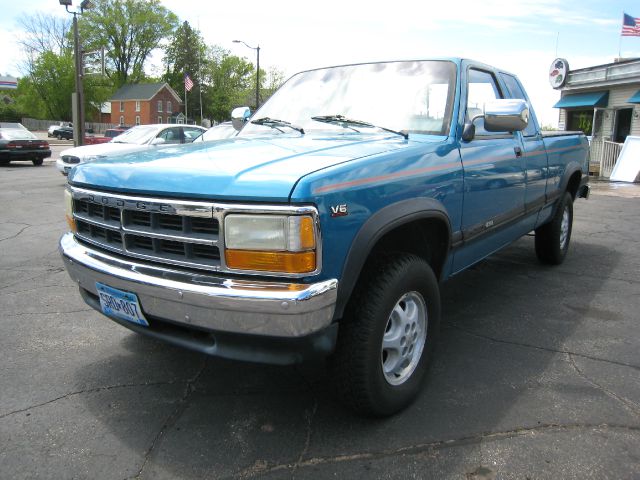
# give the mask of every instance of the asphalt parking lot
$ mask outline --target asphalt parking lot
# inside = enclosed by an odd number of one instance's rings
[[[577,201],[571,251],[562,267],[543,267],[536,262],[532,237],[527,237],[443,285],[443,328],[437,357],[422,395],[412,407],[390,420],[357,419],[333,399],[321,364],[275,367],[225,361],[178,349],[135,335],[86,307],[63,268],[56,242],[66,229],[62,192],[66,181],[49,161],[42,168],[21,162],[0,168],[0,325],[0,478],[111,479],[292,478],[625,479],[640,477],[640,185],[614,186],[596,184],[591,199]]]

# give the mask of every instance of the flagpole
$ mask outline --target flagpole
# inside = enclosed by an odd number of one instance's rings
[[[622,32],[620,33],[619,42],[619,47],[618,58],[622,57],[621,56],[621,46],[622,36]],[[622,24],[624,27],[624,10],[622,13],[623,20]]]
[[[188,116],[187,99],[187,95],[186,80],[184,83],[185,102],[185,124],[188,124]]]
[[[198,83],[199,90],[200,112],[200,125],[202,126],[203,122],[203,118],[202,97],[202,84],[201,61],[201,52],[198,52],[198,69],[199,85]],[[199,15],[198,18],[198,32],[200,35],[199,22]]]

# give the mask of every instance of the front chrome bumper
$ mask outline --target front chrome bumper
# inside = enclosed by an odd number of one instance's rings
[[[59,248],[66,267],[72,279],[90,295],[97,296],[96,282],[136,294],[145,315],[175,324],[203,330],[291,338],[306,336],[319,331],[331,324],[335,308],[338,281],[333,279],[311,284],[285,282],[241,280],[207,274],[182,271],[140,263],[96,250],[78,242],[70,232],[61,237]],[[86,302],[95,308],[96,302]]]

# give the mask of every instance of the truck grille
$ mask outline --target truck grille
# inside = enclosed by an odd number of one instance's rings
[[[224,216],[230,213],[239,213],[273,215],[311,215],[317,219],[318,213],[314,206],[232,204],[143,197],[95,191],[69,186],[72,199],[72,206],[76,227],[75,237],[80,241],[100,250],[104,250],[154,263],[174,265],[216,272],[228,272],[261,275],[276,275],[276,273],[232,270],[226,267],[224,255]],[[309,274],[286,274],[278,273],[277,276],[302,277]],[[321,260],[321,248],[318,244],[317,257]]]
[[[221,268],[220,248],[219,244],[220,222],[216,216],[212,205],[196,202],[163,203],[114,195],[81,193],[74,191],[73,209],[77,227],[76,236],[80,239],[108,250],[131,256],[184,266],[217,270]]]

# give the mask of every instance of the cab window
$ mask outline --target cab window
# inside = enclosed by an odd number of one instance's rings
[[[465,122],[469,122],[474,116],[484,114],[484,104],[497,99],[504,98],[500,90],[493,74],[486,71],[475,69],[469,69],[468,76],[467,101],[467,106]],[[484,119],[478,119],[474,122],[476,129],[476,137],[496,134],[493,132],[487,132],[484,128]]]

